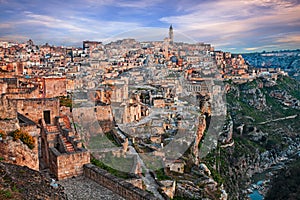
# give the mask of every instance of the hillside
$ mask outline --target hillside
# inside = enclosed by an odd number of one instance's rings
[[[299,49],[297,50],[275,51],[271,52],[253,53],[251,53],[243,54],[244,59],[252,66],[259,68],[269,67],[272,68],[280,68],[289,73],[290,76],[298,80],[300,80],[300,51]]]
[[[286,168],[279,171],[275,177],[271,180],[271,185],[272,185],[270,189],[266,195],[265,200],[283,199],[288,200],[292,200],[299,199],[300,195],[300,159],[298,159]]]
[[[271,170],[271,167],[279,165],[284,166],[286,162],[300,150],[300,126],[299,122],[300,116],[300,83],[289,77],[280,77],[276,80],[259,79],[243,84],[235,84],[230,81],[227,83],[230,89],[227,95],[228,113],[231,116],[233,124],[233,137],[234,145],[230,147],[219,147],[208,155],[205,160],[209,167],[214,169],[214,171],[220,175],[220,179],[224,184],[226,191],[229,193],[230,199],[242,199],[246,198],[246,190],[253,180],[253,175],[259,173],[264,173]]]
[[[19,200],[19,199],[36,200],[38,199],[43,200],[62,200],[67,198],[64,192],[64,189],[60,186],[57,188],[50,186],[50,180],[48,179],[40,173],[36,171],[32,170],[27,167],[24,167],[0,162],[0,200],[10,199]]]

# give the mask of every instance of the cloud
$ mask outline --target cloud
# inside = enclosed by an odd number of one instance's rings
[[[300,41],[300,34],[296,34],[298,35],[286,35],[282,37],[277,39],[276,41],[280,43],[298,43],[299,45]]]
[[[24,12],[27,19],[24,20],[20,22],[26,24],[36,24],[45,26],[51,28],[56,28],[65,29],[69,31],[76,32],[92,32],[92,31],[86,28],[83,28],[70,22],[70,21],[59,19],[51,16],[36,14],[26,11],[28,12]]]
[[[0,29],[6,29],[14,27],[13,26],[13,24],[9,23],[1,23],[0,25]]]
[[[246,48],[243,50],[250,51],[254,51],[259,49],[259,47],[248,47],[250,48]]]
[[[29,11],[25,11],[21,14],[23,16],[21,20],[14,20],[0,25],[0,36],[6,39],[19,40],[24,41],[24,38],[14,34],[15,32],[26,35],[29,35],[29,37],[41,42],[47,41],[48,42],[55,42],[61,44],[75,44],[81,43],[82,40],[90,39],[91,40],[102,40],[111,36],[119,32],[123,32],[127,30],[132,30],[142,26],[141,24],[134,22],[128,22],[109,20],[97,20],[85,17],[69,16],[62,18],[50,16],[51,15],[37,14]],[[52,37],[55,41],[49,41]]]
[[[114,6],[119,7],[134,8],[147,9],[151,6],[157,5],[157,4],[162,2],[162,0],[151,0],[153,1],[146,0],[142,0],[136,1],[132,0],[128,1],[124,0],[88,0],[87,2],[92,5],[101,6]]]
[[[162,22],[174,24],[175,29],[185,32],[193,37],[199,39],[203,39],[209,42],[220,44],[225,47],[232,48],[232,45],[248,45],[245,43],[270,42],[275,42],[271,40],[266,40],[272,35],[281,33],[282,31],[287,32],[297,30],[299,34],[300,30],[300,23],[299,19],[300,7],[298,1],[272,0],[223,0],[219,1],[209,1],[185,8],[181,7],[185,14],[179,15],[168,16],[160,18]]]
[[[176,0],[171,3],[165,0],[155,0],[151,1],[145,0],[136,1],[132,0],[88,0],[82,1],[76,0],[68,1],[51,0],[46,2],[32,1],[25,4],[18,0],[12,0],[8,2],[4,0],[0,0],[1,5],[7,12],[0,13],[0,36],[28,35],[39,40],[49,40],[54,37],[54,41],[73,42],[85,39],[101,40],[118,35],[123,35],[129,37],[129,33],[138,38],[146,38],[162,39],[167,36],[167,28],[169,24],[173,24],[175,36],[175,40],[194,40],[213,44],[217,48],[237,51],[246,49],[267,47],[272,44],[278,48],[293,48],[299,44],[300,22],[299,17],[300,9],[299,0],[203,0],[196,1],[192,0]],[[146,29],[152,27],[149,32],[133,31],[128,30]],[[151,30],[162,28],[161,32],[156,32]]]
[[[0,36],[0,41],[13,41],[11,40],[15,41],[20,41],[18,42],[23,41],[29,40],[28,39],[29,37],[22,35],[13,34],[11,35]]]

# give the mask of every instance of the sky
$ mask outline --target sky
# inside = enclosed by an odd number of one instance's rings
[[[54,45],[75,46],[81,46],[83,40],[94,40],[106,42],[117,39],[126,38],[134,38],[140,40],[161,40],[168,35],[168,28],[172,23],[175,41],[194,42],[202,42],[211,44],[218,50],[234,52],[243,52],[266,51],[286,49],[300,49],[300,0],[141,0],[137,1],[131,0],[13,0],[0,0],[0,40],[5,40],[23,42],[31,38],[36,44],[43,44],[47,42]]]

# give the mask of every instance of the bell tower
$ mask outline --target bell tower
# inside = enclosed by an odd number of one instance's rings
[[[174,37],[172,23],[169,28],[169,37],[170,45],[173,45]]]

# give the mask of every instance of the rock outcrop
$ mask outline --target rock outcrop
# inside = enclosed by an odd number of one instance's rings
[[[28,167],[24,167],[6,163],[0,162],[0,199],[10,199],[19,200],[23,199],[34,200],[38,199],[53,200],[63,200],[68,199],[64,192],[64,188],[60,186],[54,187],[50,186],[51,180],[46,178],[45,176],[38,172],[30,169]]]
[[[7,136],[5,140],[4,138],[0,143],[0,157],[6,162],[23,166],[26,166],[30,168],[38,171],[39,169],[38,146],[37,139],[36,137],[35,139],[35,144],[33,149],[31,149],[25,144],[22,141],[18,140],[14,141],[11,136]]]
[[[199,117],[199,122],[198,129],[197,129],[195,141],[192,148],[192,152],[194,156],[194,164],[198,165],[199,163],[199,144],[204,134],[206,127],[206,120],[205,115],[203,115]]]

